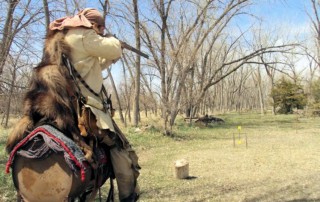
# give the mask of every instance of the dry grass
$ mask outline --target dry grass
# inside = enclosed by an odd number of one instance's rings
[[[257,115],[229,115],[224,117],[228,122],[224,125],[214,125],[210,128],[183,127],[180,123],[180,129],[177,133],[178,138],[174,139],[148,134],[132,135],[131,139],[136,145],[142,168],[140,182],[142,192],[141,201],[276,201],[320,201],[320,186],[318,182],[320,178],[320,150],[319,119],[298,119],[294,116],[271,116],[261,117]],[[173,162],[181,158],[188,158],[190,174],[194,178],[187,180],[178,180],[174,178]],[[237,124],[242,126],[242,133],[246,133],[248,137],[248,148],[246,148],[242,134],[242,144],[233,147],[233,133],[238,133]],[[146,143],[137,140],[148,138],[154,138]]]
[[[240,115],[234,114],[219,116],[227,122],[221,125],[212,125],[208,128],[196,126],[186,126],[182,119],[177,121],[174,138],[163,136],[158,129],[159,119],[149,117],[149,121],[143,123],[155,126],[143,132],[136,133],[134,128],[128,128],[124,130],[139,155],[142,168],[139,182],[142,192],[140,201],[182,201],[294,201],[320,201],[320,187],[319,183],[320,177],[320,125],[319,118],[298,118],[294,115],[284,116],[275,116],[269,115],[263,116],[252,114]],[[189,173],[191,178],[187,180],[179,180],[174,178],[174,161],[185,157],[189,162]],[[2,180],[0,191],[2,198],[8,200],[13,199],[14,194],[12,187],[8,181],[9,177],[0,175]],[[237,126],[242,125],[242,132],[248,135],[248,149],[246,147],[242,133],[241,143],[233,147],[233,135],[238,133]],[[5,155],[1,154],[1,161],[5,161]],[[5,137],[6,131],[1,135]]]

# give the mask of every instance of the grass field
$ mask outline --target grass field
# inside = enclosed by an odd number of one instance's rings
[[[142,169],[139,181],[141,192],[140,201],[182,201],[268,201],[320,201],[320,118],[306,118],[293,115],[269,115],[261,116],[257,114],[229,114],[218,116],[226,120],[224,124],[213,124],[206,127],[199,125],[189,126],[181,120],[177,120],[174,137],[164,137],[158,129],[158,119],[150,119],[142,123],[154,126],[141,132],[134,132],[133,128],[123,129],[139,156]],[[8,130],[1,130],[0,135],[0,152],[1,168],[0,201],[15,201],[15,195],[10,176],[4,174],[4,166],[7,157],[3,149]],[[182,158],[187,159],[189,163],[189,169],[190,179],[182,180],[174,179],[174,161]],[[241,135],[240,140],[238,126],[241,126]],[[236,138],[235,147],[233,141],[233,134]],[[245,142],[245,134],[247,138],[248,148]],[[102,192],[108,192],[105,186]]]

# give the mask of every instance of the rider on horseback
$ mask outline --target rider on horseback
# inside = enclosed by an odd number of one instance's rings
[[[88,8],[81,11],[76,15],[72,17],[66,17],[58,19],[52,22],[49,27],[49,32],[53,32],[60,31],[66,34],[64,38],[66,44],[70,46],[70,61],[77,74],[77,79],[83,100],[78,111],[80,117],[79,122],[79,126],[82,135],[95,135],[99,141],[107,145],[110,149],[110,153],[113,169],[117,183],[119,192],[119,197],[121,201],[135,201],[138,196],[137,179],[139,172],[138,158],[127,140],[112,119],[110,111],[105,107],[104,103],[107,95],[103,94],[103,79],[101,71],[107,68],[121,57],[122,51],[121,44],[119,40],[113,37],[102,37],[105,27],[104,19],[100,12],[95,9]]]

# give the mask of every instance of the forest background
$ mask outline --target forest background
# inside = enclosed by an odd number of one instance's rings
[[[106,87],[111,95],[121,121],[126,125],[138,126],[142,112],[145,117],[152,115],[160,116],[164,133],[170,135],[178,115],[182,114],[186,117],[195,117],[232,111],[242,112],[255,110],[264,115],[268,110],[274,113],[317,113],[319,109],[319,77],[320,37],[319,1],[283,0],[227,0],[223,1],[213,0],[152,0],[148,1],[128,0],[85,1],[81,0],[1,0],[0,5],[2,11],[0,15],[0,102],[1,124],[8,127],[10,117],[21,115],[21,102],[32,74],[32,70],[41,60],[44,39],[49,22],[60,17],[73,15],[83,8],[88,7],[97,8],[106,15],[107,32],[150,55],[148,60],[124,49],[123,58],[104,73]]]

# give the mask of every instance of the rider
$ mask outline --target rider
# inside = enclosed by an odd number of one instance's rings
[[[117,183],[119,192],[119,197],[120,201],[135,201],[138,197],[137,179],[140,168],[137,161],[137,156],[124,136],[113,121],[109,111],[102,107],[104,98],[102,96],[103,82],[102,71],[121,57],[122,49],[120,41],[113,37],[103,37],[105,26],[104,19],[100,12],[95,9],[90,8],[86,8],[73,17],[66,17],[58,19],[50,23],[49,27],[49,31],[64,31],[65,35],[64,40],[70,46],[71,50],[69,58],[77,72],[82,77],[78,78],[83,82],[78,82],[80,87],[82,96],[87,100],[81,112],[90,118],[84,118],[84,123],[78,123],[84,125],[86,130],[83,135],[88,131],[89,135],[92,131],[101,142],[109,146],[112,165]],[[90,121],[95,120],[96,130],[91,131]]]

